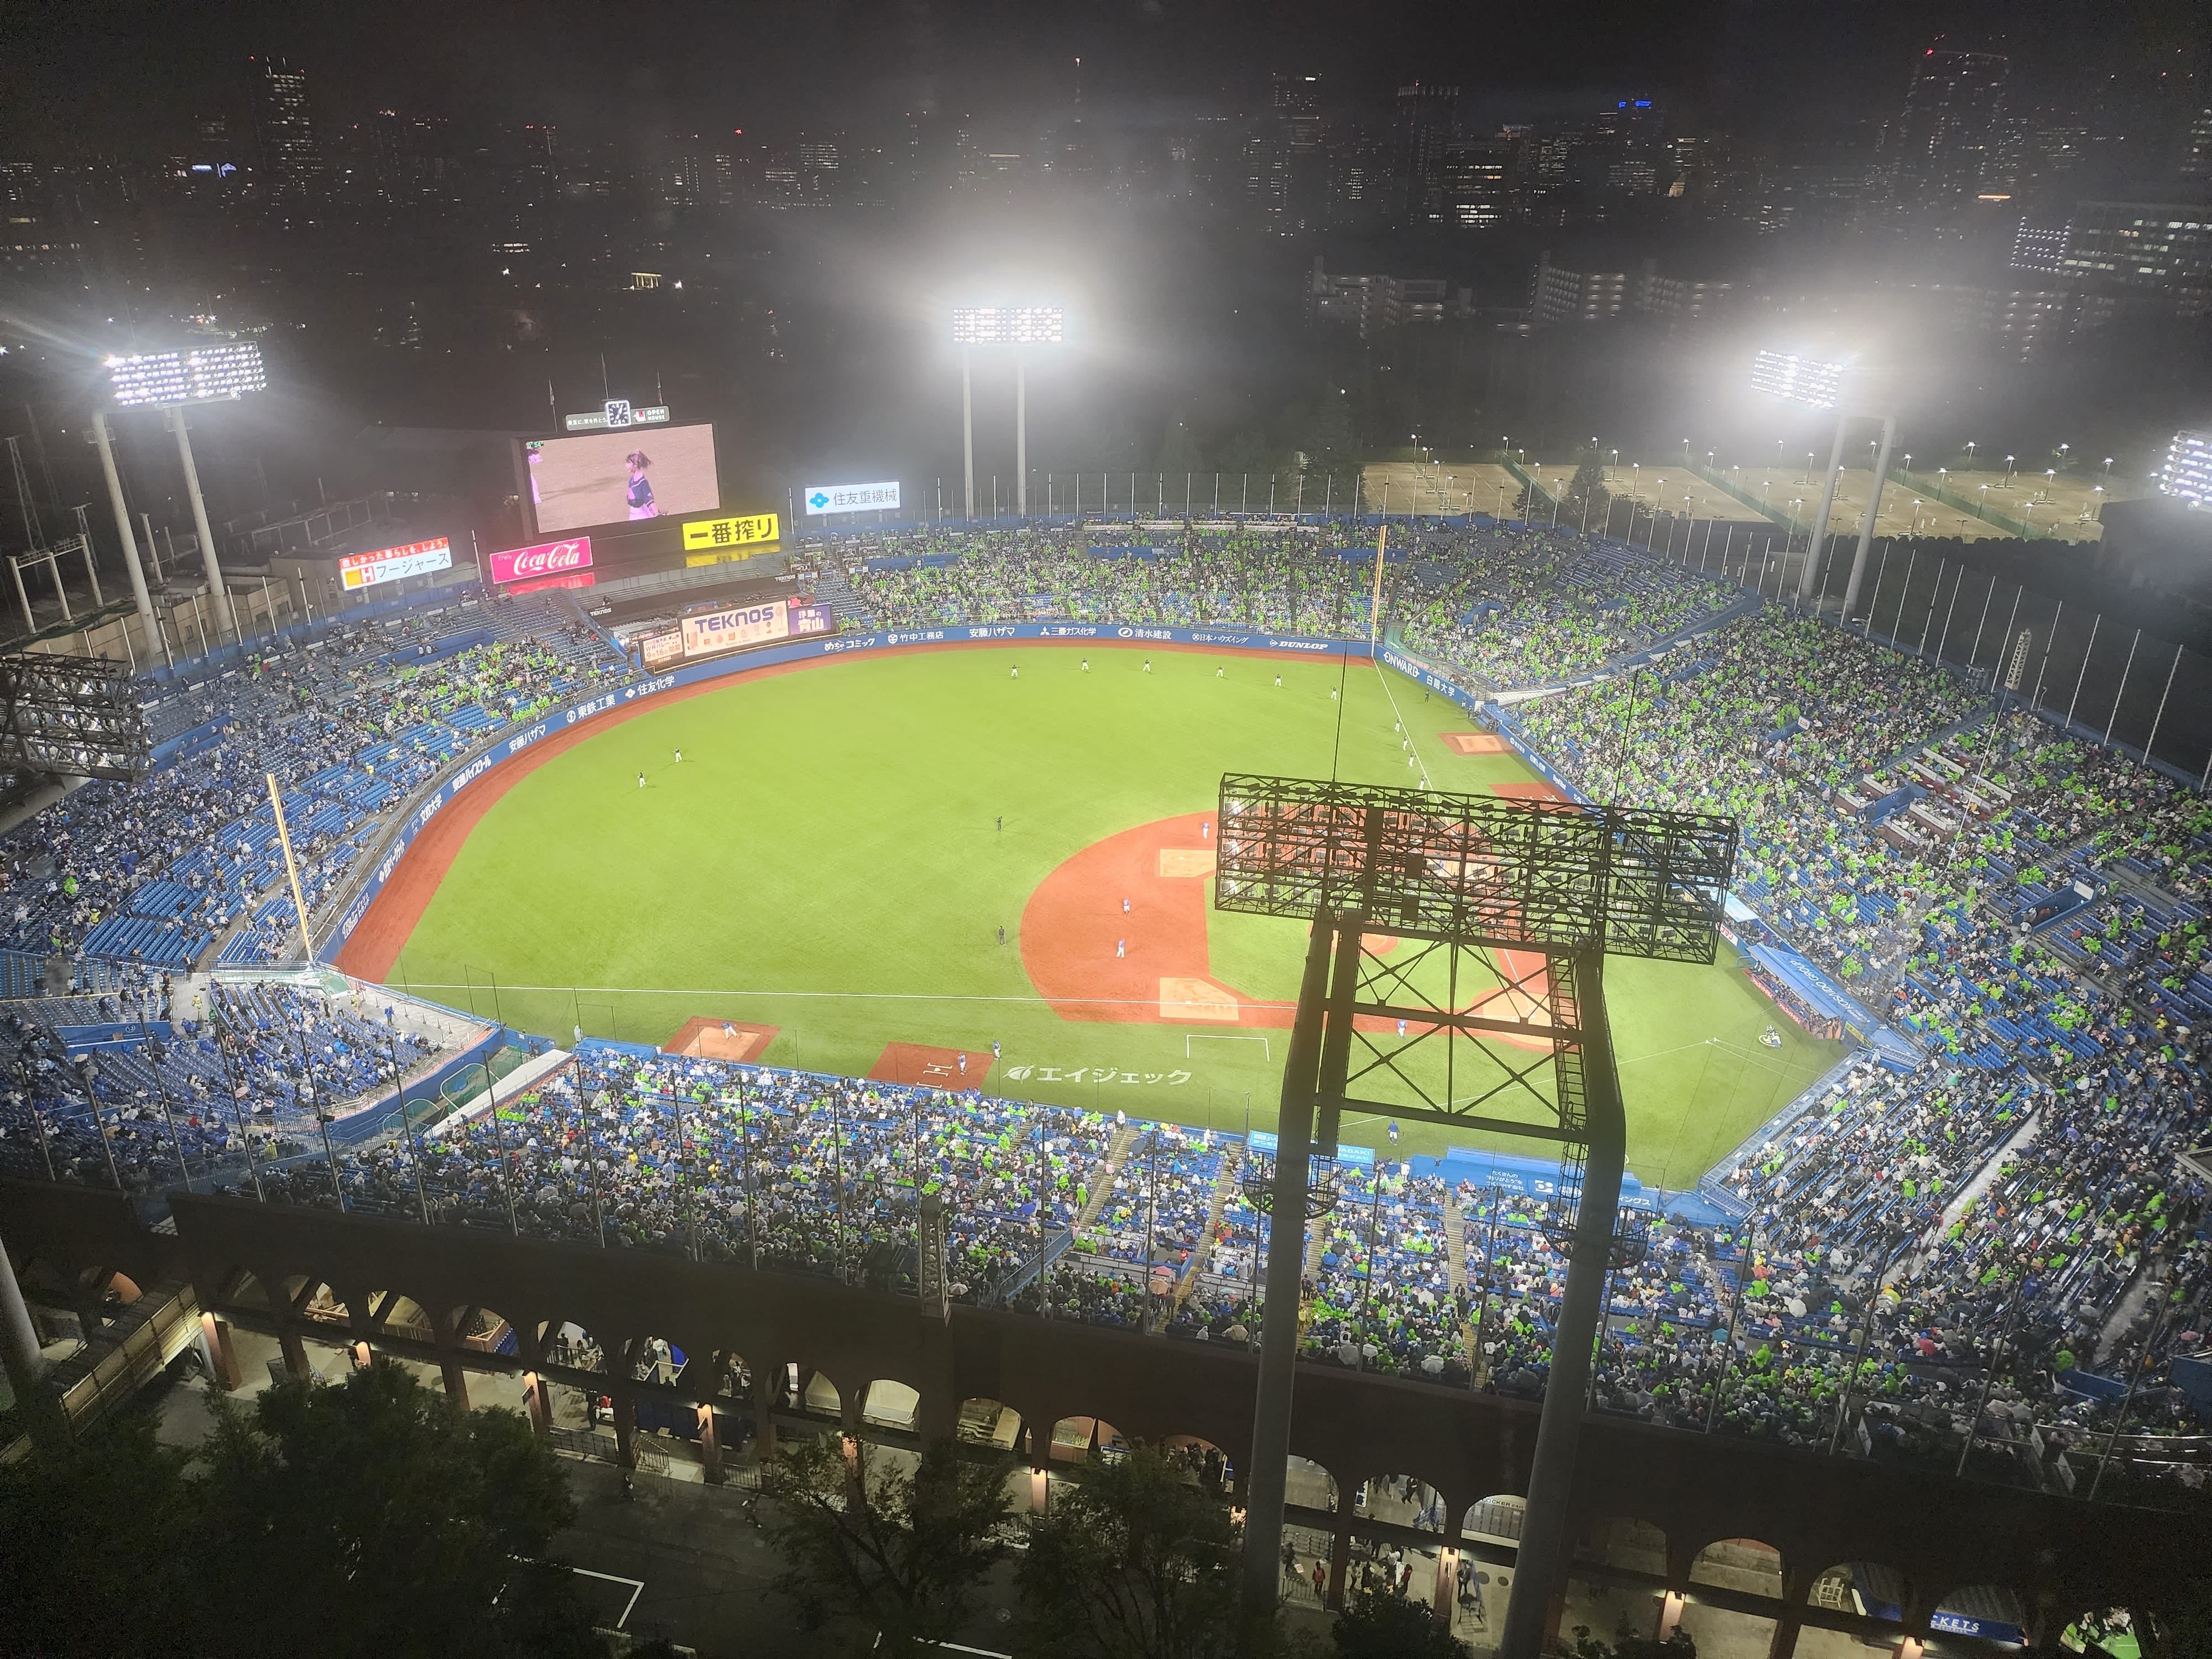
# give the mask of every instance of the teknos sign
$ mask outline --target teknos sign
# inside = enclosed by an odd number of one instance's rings
[[[588,536],[494,553],[490,556],[490,574],[496,585],[533,580],[590,568],[593,562],[592,543]]]

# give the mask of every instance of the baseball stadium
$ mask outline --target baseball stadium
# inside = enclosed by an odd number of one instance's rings
[[[429,583],[130,680],[152,763],[85,784],[15,825],[0,1161],[21,1203],[183,1240],[197,1316],[173,1327],[235,1383],[243,1352],[297,1374],[377,1350],[587,1444],[609,1399],[614,1457],[721,1469],[721,1439],[810,1413],[893,1438],[941,1411],[975,1444],[1027,1449],[1036,1478],[1164,1429],[1081,1403],[1006,1356],[1048,1337],[1098,1373],[1295,1352],[1299,1390],[1390,1386],[1407,1413],[1541,1405],[1578,1285],[1592,1297],[1585,1407],[1693,1461],[1766,1456],[1864,1481],[1896,1525],[1934,1491],[2162,1506],[2192,1502],[2208,1470],[2205,902],[2212,820],[2199,788],[2005,676],[2008,629],[1966,627],[1942,570],[1915,613],[1842,620],[1824,572],[1769,544],[1721,559],[1522,519],[1136,513],[911,520],[811,535],[690,580]],[[1317,1122],[1308,1169],[1279,1157],[1335,912],[1253,902],[1246,785],[1259,778],[1417,824],[1489,823],[1483,850],[1414,860],[1411,883],[1463,899],[1528,843],[1607,824],[1607,870],[1651,873],[1638,820],[1705,835],[1721,862],[1657,882],[1693,945],[1607,951],[1598,1021],[1580,1030],[1532,884],[1440,957],[1437,928],[1361,915],[1335,948],[1341,1024],[1369,1079]],[[1456,1472],[1332,1461],[1330,1413],[1302,1407],[1287,1474],[1285,1550],[1320,1561],[1365,1527],[1435,1563],[1514,1562],[1524,1499]],[[2043,1613],[2001,1528],[1960,1524],[1911,1547],[1958,1563],[1919,1582],[1844,1553],[1788,1582],[1839,1631],[1934,1615],[1976,1640],[2020,1643]],[[685,1291],[512,1306],[410,1287],[528,1249],[570,1285],[651,1268]],[[1749,1530],[1674,1554],[1621,1521],[1620,1549],[1718,1605],[1780,1592],[1780,1556]],[[919,1303],[944,1340],[999,1345],[939,1389],[840,1356],[846,1324]],[[1598,1170],[1569,1094],[1617,1078],[1620,1219],[1609,1251],[1575,1203]],[[788,1314],[750,1347],[683,1322],[729,1286]],[[65,1300],[88,1281],[52,1244],[23,1269],[27,1290]],[[1233,1467],[1248,1455],[1226,1427],[1186,1442]],[[1283,1254],[1281,1206],[1305,1195],[1310,1223]],[[325,1248],[398,1265],[317,1267]]]

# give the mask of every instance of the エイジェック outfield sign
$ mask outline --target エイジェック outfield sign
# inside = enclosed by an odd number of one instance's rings
[[[343,588],[352,591],[452,568],[453,560],[448,539],[438,538],[342,556],[337,563]]]
[[[742,544],[772,542],[779,538],[778,515],[772,514],[731,516],[688,521],[682,525],[682,545],[687,550],[724,548]]]
[[[809,487],[800,498],[807,516],[878,510],[896,510],[901,506],[900,486],[896,480],[878,483]]]
[[[588,569],[593,563],[592,542],[586,536],[491,554],[490,570],[492,580],[499,585]]]

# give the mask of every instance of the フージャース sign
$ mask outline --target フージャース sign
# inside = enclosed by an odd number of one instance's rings
[[[448,538],[438,538],[342,556],[337,563],[343,589],[353,591],[412,576],[450,568],[453,562]]]
[[[779,538],[778,514],[771,514],[730,516],[688,521],[682,526],[682,545],[687,550],[725,548],[741,544],[773,542]]]

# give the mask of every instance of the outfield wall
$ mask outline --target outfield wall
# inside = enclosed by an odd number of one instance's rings
[[[414,805],[406,818],[380,846],[372,872],[349,899],[336,928],[319,941],[326,955],[343,948],[398,870],[416,838],[457,798],[497,767],[554,733],[594,720],[623,708],[703,684],[772,667],[933,646],[965,647],[1010,642],[1209,647],[1310,658],[1336,655],[1368,659],[1374,653],[1367,642],[1224,629],[1183,629],[1104,623],[1048,622],[891,629],[798,641],[683,665],[659,676],[574,703],[505,735],[467,759]]]

